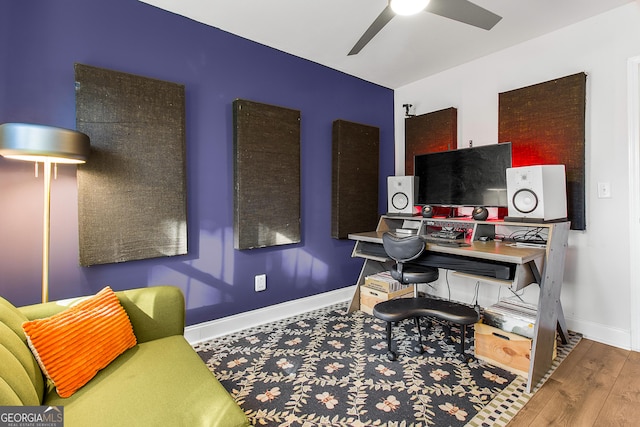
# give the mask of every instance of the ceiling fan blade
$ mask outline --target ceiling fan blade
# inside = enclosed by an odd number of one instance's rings
[[[348,56],[354,55],[360,52],[360,51],[395,15],[395,14],[388,5],[374,21],[357,42],[348,54]]]
[[[431,0],[425,10],[425,11],[454,20],[484,29],[489,30],[499,22],[503,18],[497,15],[492,12],[466,0]]]

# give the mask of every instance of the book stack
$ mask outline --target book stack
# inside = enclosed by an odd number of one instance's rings
[[[360,308],[364,313],[372,314],[373,308],[377,303],[397,298],[411,298],[414,293],[414,285],[403,285],[392,277],[388,271],[384,271],[365,277],[365,283],[360,288]]]
[[[388,271],[385,271],[365,277],[365,286],[380,291],[388,293],[396,292],[407,288],[407,285],[403,285],[392,277]]]

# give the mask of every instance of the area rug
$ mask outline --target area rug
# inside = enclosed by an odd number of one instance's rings
[[[341,303],[265,325],[249,329],[195,345],[195,349],[213,373],[244,410],[252,424],[258,426],[395,426],[400,427],[445,426],[488,426],[505,425],[532,396],[526,393],[526,379],[478,360],[467,362],[456,352],[460,344],[445,335],[442,327],[435,325],[424,332],[425,353],[419,355],[412,350],[416,343],[415,328],[412,321],[403,322],[394,328],[394,340],[397,345],[398,359],[390,362],[386,356],[385,323],[360,311],[347,313],[347,303]],[[559,347],[555,367],[579,341],[579,336],[571,334],[570,344]],[[467,334],[466,348],[473,352],[473,332]],[[453,336],[459,336],[454,327]]]

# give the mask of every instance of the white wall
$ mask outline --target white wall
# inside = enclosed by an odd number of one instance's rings
[[[471,139],[475,145],[498,143],[498,94],[504,92],[580,72],[587,73],[586,180],[587,232],[571,231],[563,288],[561,297],[569,329],[583,333],[585,337],[624,348],[631,347],[630,261],[638,264],[639,260],[630,260],[629,209],[629,162],[627,100],[627,63],[629,58],[640,55],[640,2],[634,2],[593,18],[397,89],[395,93],[396,175],[404,174],[404,103],[414,104],[416,114],[422,114],[454,106],[458,109],[458,144],[465,147]],[[470,302],[474,299],[475,282],[449,276],[453,298]],[[492,304],[498,297],[498,286],[480,284],[480,304]],[[598,199],[596,191],[597,182],[611,183],[612,199]],[[447,295],[447,288],[444,276],[437,284],[437,293]],[[536,292],[533,288],[524,295],[526,299],[535,298]],[[502,289],[502,297],[509,292]]]

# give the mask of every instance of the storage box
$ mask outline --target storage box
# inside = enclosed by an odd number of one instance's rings
[[[360,287],[360,310],[370,315],[373,315],[373,308],[377,303],[397,298],[411,298],[414,294],[414,284],[394,292],[384,292],[377,289],[371,288],[364,285]]]
[[[384,292],[396,292],[407,288],[407,286],[402,284],[398,281],[394,279],[388,271],[384,271],[373,275],[367,276],[365,280],[364,286]]]
[[[528,378],[532,345],[532,339],[508,332],[502,330],[482,323],[476,323],[474,326],[474,338],[475,354],[476,358],[483,360],[493,365],[504,369],[521,376]]]

